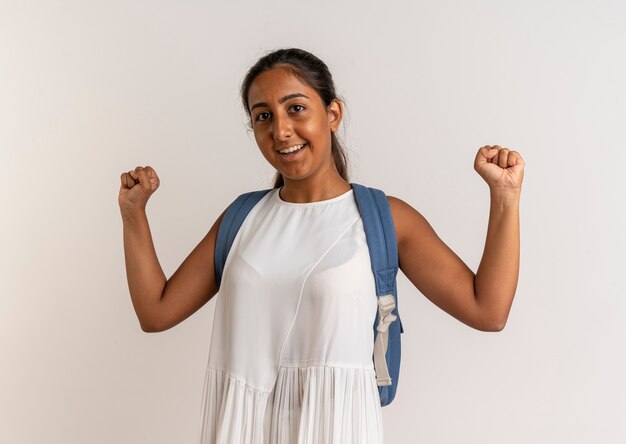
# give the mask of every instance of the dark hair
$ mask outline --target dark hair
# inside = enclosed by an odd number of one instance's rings
[[[251,114],[249,108],[248,95],[251,85],[256,77],[263,72],[276,67],[286,68],[300,80],[316,90],[325,105],[329,106],[333,99],[338,99],[345,103],[336,93],[332,76],[326,64],[314,55],[304,50],[296,48],[274,50],[261,57],[247,72],[241,86],[241,96],[244,108],[250,119],[249,124],[251,125]],[[349,181],[347,159],[344,148],[336,133],[331,132],[331,152],[338,172],[344,180]],[[285,184],[281,173],[277,171],[274,181],[274,189]]]

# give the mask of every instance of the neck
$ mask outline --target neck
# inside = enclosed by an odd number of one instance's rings
[[[280,198],[288,202],[299,203],[307,203],[330,199],[338,196],[350,190],[351,186],[348,182],[339,175],[335,170],[333,175],[330,177],[319,178],[311,177],[305,179],[295,180],[284,177],[284,184],[280,192]]]

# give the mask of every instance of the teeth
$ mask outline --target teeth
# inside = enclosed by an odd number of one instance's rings
[[[303,147],[306,144],[302,144],[298,145],[294,145],[294,146],[284,150],[280,150],[279,152],[284,154],[293,152]]]

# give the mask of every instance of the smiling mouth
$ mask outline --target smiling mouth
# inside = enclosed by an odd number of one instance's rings
[[[278,153],[282,156],[289,156],[297,153],[301,151],[308,146],[308,142],[303,144],[295,145],[294,146],[289,148],[289,149],[278,151]]]

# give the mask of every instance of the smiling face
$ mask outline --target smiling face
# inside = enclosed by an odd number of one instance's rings
[[[248,95],[252,126],[256,142],[267,161],[282,174],[286,185],[289,180],[299,180],[309,178],[323,180],[330,175],[337,175],[331,151],[331,132],[337,131],[342,115],[342,105],[335,99],[327,109],[318,93],[287,70],[283,68],[273,68],[258,75],[251,85]],[[279,150],[305,143],[303,148],[289,155],[281,154]]]

